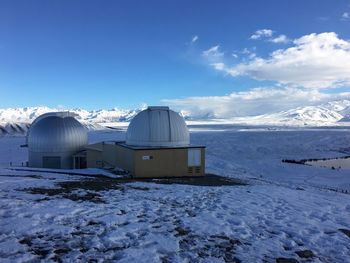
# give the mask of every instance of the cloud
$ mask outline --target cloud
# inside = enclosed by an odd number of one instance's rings
[[[248,91],[236,92],[223,96],[190,97],[181,99],[163,100],[162,102],[173,107],[175,109],[182,110],[188,113],[193,117],[203,117],[224,118],[250,116],[254,116],[263,114],[279,112],[280,111],[292,109],[297,107],[317,105],[331,101],[350,98],[350,93],[329,94],[323,93],[317,90],[300,89],[291,87],[280,88],[270,87],[264,88],[256,88]]]
[[[222,63],[219,65],[210,61],[211,65],[217,70],[222,71],[234,77],[239,76],[249,76],[258,80],[265,80],[274,81],[281,84],[313,89],[330,88],[345,86],[350,85],[350,41],[341,39],[333,32],[316,34],[314,33],[303,36],[293,41],[294,46],[284,49],[279,49],[271,53],[268,58],[255,57],[244,62],[231,66],[225,64],[221,61],[215,61]],[[224,53],[219,53],[221,57]],[[219,49],[217,45],[216,51]]]
[[[343,19],[341,20],[349,20],[350,18],[350,14],[347,12],[345,12],[343,13],[341,18]]]
[[[223,62],[216,62],[218,63],[213,63],[211,64],[215,69],[220,71],[224,71],[226,66],[225,65]]]
[[[273,35],[273,31],[270,29],[259,29],[261,30],[257,30],[253,35],[251,35],[250,39],[256,40],[261,38],[264,37],[271,37]]]
[[[202,56],[209,60],[210,61],[217,61],[222,59],[225,53],[220,51],[220,47],[221,46],[217,45],[210,48],[209,49],[202,52]]]
[[[270,42],[277,43],[287,43],[291,41],[287,38],[287,36],[282,34],[280,35],[279,36],[275,38],[269,39]]]
[[[191,43],[195,43],[199,38],[198,35],[196,35],[192,37]]]
[[[255,40],[262,39],[266,39],[270,42],[277,43],[287,43],[290,41],[286,35],[282,34],[274,38],[272,37],[274,34],[276,32],[270,29],[261,29],[259,30],[258,30],[249,38]]]
[[[251,49],[244,48],[241,52],[244,56],[245,54],[247,58],[252,59],[256,57],[256,53],[255,52],[256,48],[254,47],[250,50]]]

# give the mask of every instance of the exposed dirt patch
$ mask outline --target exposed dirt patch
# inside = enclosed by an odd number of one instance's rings
[[[39,194],[51,196],[60,196],[64,198],[69,199],[73,201],[87,201],[97,203],[104,203],[104,200],[103,200],[101,195],[95,192],[87,191],[89,192],[79,193],[79,194],[72,192],[75,189],[63,188],[28,188],[23,190],[26,191],[32,194]],[[48,199],[42,199],[39,201],[43,201]]]
[[[170,178],[152,179],[148,179],[152,182],[160,184],[181,184],[185,185],[204,186],[212,186],[216,187],[223,186],[229,186],[246,185],[248,184],[243,181],[238,179],[225,177],[212,174],[207,174],[209,175],[193,177]]]
[[[38,234],[37,235],[29,236],[25,237],[19,241],[19,243],[27,246],[29,251],[33,254],[37,256],[38,258],[43,259],[47,258],[47,256],[53,252],[54,256],[53,256],[59,263],[59,260],[58,260],[61,255],[69,253],[72,250],[66,246],[65,246],[63,242],[61,242],[61,244],[54,245],[53,249],[52,247],[47,246],[47,242],[51,243],[54,241],[48,237]]]
[[[75,190],[79,189],[97,191],[116,190],[124,190],[124,188],[120,183],[120,182],[115,179],[105,178],[92,178],[94,179],[89,179],[78,181],[67,181],[58,183],[56,184],[62,188],[69,190]]]
[[[116,178],[108,178],[104,177],[89,179],[91,180],[78,181],[74,182],[75,186],[72,185],[72,183],[68,182],[73,187],[93,190],[100,191],[98,190],[121,189],[123,188],[122,184],[137,182],[141,182],[161,184],[180,184],[184,185],[205,186],[229,186],[246,185],[248,184],[239,179],[231,178],[220,176],[213,174],[207,174],[204,176],[187,177],[155,178],[130,178],[126,177]],[[127,186],[137,190],[150,190],[146,187],[131,186]],[[64,187],[64,182],[60,184]]]
[[[78,172],[72,171],[39,170],[43,172],[58,174],[73,175],[77,175],[91,178],[91,180],[85,180],[79,182],[83,182],[85,186],[87,181],[91,181],[94,186],[103,190],[107,190],[113,188],[117,184],[127,183],[134,182],[151,182],[161,184],[182,184],[187,185],[210,186],[222,186],[243,185],[247,185],[247,183],[239,179],[225,177],[213,174],[205,174],[205,176],[193,176],[179,177],[147,178],[133,178],[129,177],[111,178],[98,174],[82,174]],[[33,170],[27,169],[21,169],[11,168],[11,170],[20,171],[29,171],[33,172]],[[34,175],[28,176],[39,179],[42,177]],[[103,185],[98,185],[99,182],[103,182]],[[290,160],[281,160],[284,162],[288,162]],[[109,185],[105,183],[111,184]]]
[[[118,190],[122,192],[129,189],[143,191],[149,191],[150,187],[143,187],[130,184],[136,182],[146,182],[160,184],[176,184],[198,186],[205,186],[212,187],[246,185],[246,183],[238,179],[230,178],[214,175],[206,175],[206,176],[174,178],[144,179],[122,178],[114,178],[98,177],[90,178],[78,181],[65,181],[56,183],[57,188],[43,188],[37,187],[22,189],[21,190],[34,194],[40,194],[50,196],[59,196],[75,201],[87,201],[97,203],[104,203],[102,196],[98,193],[99,191]],[[48,200],[44,198],[38,201],[43,201]],[[85,192],[81,192],[80,190],[85,190]]]
[[[350,157],[350,156],[342,156],[344,157],[327,158],[318,158],[303,159],[299,160],[289,159],[282,159],[282,162],[286,163],[290,163],[297,164],[307,165],[311,166],[312,165],[306,163],[308,162],[323,161],[330,160],[345,159],[349,159]]]
[[[184,258],[188,258],[190,260],[196,260],[196,258],[191,258],[187,252],[191,252],[197,255],[197,257],[204,259],[210,257],[218,258],[222,258],[226,262],[239,263],[242,261],[235,256],[235,250],[237,246],[242,245],[240,241],[231,237],[224,235],[214,235],[207,237],[196,235],[185,229],[178,227],[174,230],[178,233],[174,235],[181,238],[179,242],[180,249],[180,253]]]

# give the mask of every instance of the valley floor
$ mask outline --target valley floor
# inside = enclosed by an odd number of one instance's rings
[[[18,165],[26,161],[26,149],[18,147],[25,141],[23,137],[0,137],[0,262],[42,261],[85,262],[90,260],[128,262],[280,262],[283,258],[294,259],[299,262],[350,262],[350,171],[283,163],[281,159],[300,159],[350,156],[350,130],[345,128],[339,129],[277,129],[225,126],[196,126],[191,129],[191,142],[207,145],[207,172],[241,180],[247,185],[202,186],[183,184],[164,184],[160,181],[146,182],[116,182],[109,178],[13,170],[8,168],[9,164]],[[89,133],[89,142],[123,139],[125,135],[123,131],[107,132]]]

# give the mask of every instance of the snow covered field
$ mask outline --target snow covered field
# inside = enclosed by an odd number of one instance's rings
[[[163,184],[159,182],[138,182],[118,183],[108,178],[12,170],[7,168],[9,164],[18,165],[26,161],[26,149],[19,146],[25,142],[24,137],[0,137],[0,262],[35,262],[39,261],[78,262],[96,261],[147,262],[281,262],[283,257],[295,262],[350,262],[350,170],[335,170],[319,167],[282,163],[282,159],[330,158],[350,155],[350,128],[343,127],[307,129],[218,125],[213,126],[205,125],[191,128],[191,140],[193,144],[203,144],[207,146],[207,172],[243,180],[248,185],[202,186],[179,184]],[[89,133],[89,142],[124,139],[124,131],[99,131]]]

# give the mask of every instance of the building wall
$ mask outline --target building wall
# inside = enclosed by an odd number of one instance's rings
[[[103,147],[102,158],[105,166],[117,166],[117,145],[113,144],[103,144]]]
[[[132,173],[134,172],[134,154],[132,150],[115,144],[109,144],[99,143],[92,146],[98,146],[95,148],[100,148],[100,150],[94,149],[92,147],[86,149],[87,153],[87,167],[96,168],[100,168],[108,166],[114,167],[118,167],[128,171]]]
[[[87,148],[87,167],[101,168],[107,166],[118,167],[130,172],[132,176],[138,178],[171,177],[194,176],[203,176],[205,173],[205,148],[196,148],[200,150],[200,158],[201,162],[199,166],[188,167],[188,148],[150,149],[145,149],[141,150],[124,147],[117,144],[101,144],[101,151]]]
[[[89,168],[101,168],[103,167],[103,163],[102,152],[100,151],[89,149],[86,150],[87,166]]]
[[[54,168],[52,167],[44,167],[43,158],[48,157],[60,157],[60,167],[57,169],[69,169],[73,168],[73,159],[72,155],[76,152],[34,152],[29,150],[28,153],[28,165],[29,167],[48,168]]]
[[[119,145],[115,145],[116,153],[116,166],[123,169],[129,171],[133,176],[135,173],[135,151],[131,149],[124,147],[123,147]]]
[[[164,149],[136,150],[134,151],[135,165],[135,171],[133,175],[138,178],[147,177],[171,177],[194,176],[203,176],[205,172],[204,154],[205,155],[204,149],[201,149],[201,162],[200,166],[196,167],[188,167],[188,148],[180,148],[178,149]]]

